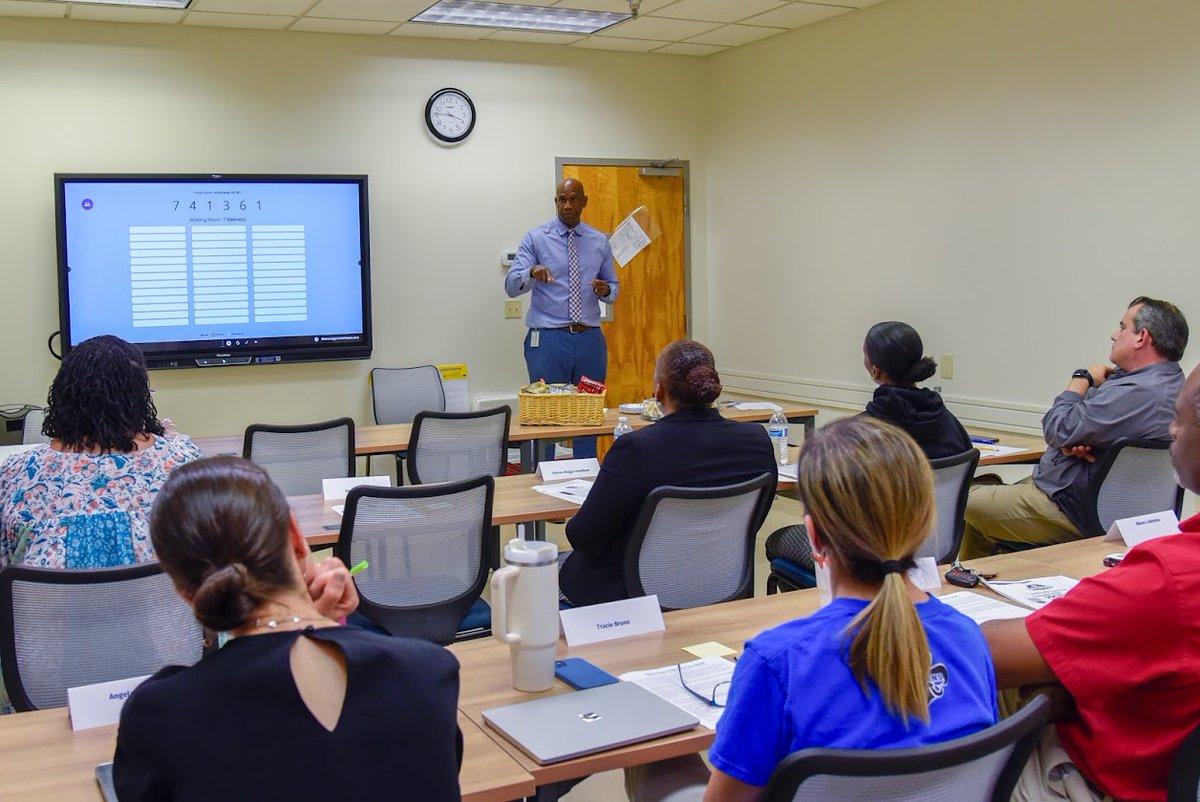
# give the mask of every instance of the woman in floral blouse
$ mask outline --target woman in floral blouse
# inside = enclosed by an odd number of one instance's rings
[[[53,442],[13,456],[0,465],[0,565],[13,564],[59,568],[92,568],[124,565],[153,560],[155,555],[148,535],[147,518],[156,494],[173,468],[201,457],[200,449],[185,436],[166,436],[153,401],[141,349],[115,336],[103,335],[84,341],[69,352],[51,385],[43,431]]]

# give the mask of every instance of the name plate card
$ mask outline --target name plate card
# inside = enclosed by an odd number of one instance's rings
[[[589,459],[556,460],[540,462],[538,466],[538,475],[546,482],[552,482],[586,478],[595,478],[598,474],[600,468],[598,458],[587,458]]]
[[[930,557],[916,558],[916,565],[906,573],[911,582],[923,591],[938,591],[942,586],[942,579],[935,558]]]
[[[69,714],[73,731],[114,724],[118,723],[121,710],[126,700],[135,688],[151,675],[88,685],[67,689]]]
[[[564,634],[569,647],[618,639],[629,636],[664,630],[665,625],[656,595],[647,596],[575,608],[561,611],[560,617]]]
[[[388,487],[392,486],[391,476],[382,476],[354,477],[327,479],[322,480],[324,498],[326,502],[344,501],[348,493],[352,488],[360,486],[373,486]]]
[[[1131,548],[1145,541],[1160,537],[1180,533],[1179,521],[1172,509],[1161,512],[1115,520],[1104,537],[1105,542],[1123,542]]]

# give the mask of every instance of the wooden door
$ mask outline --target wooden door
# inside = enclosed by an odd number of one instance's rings
[[[660,350],[670,342],[687,336],[685,187],[682,168],[677,175],[641,175],[639,166],[562,164],[562,177],[581,180],[589,200],[581,219],[604,233],[611,233],[636,207],[645,206],[662,233],[624,267],[616,267],[620,287],[618,298],[612,309],[612,320],[602,324],[608,344],[607,406],[640,401],[652,395],[655,360]],[[606,450],[608,438],[601,438],[600,455]]]

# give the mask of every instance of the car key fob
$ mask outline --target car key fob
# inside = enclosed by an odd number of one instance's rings
[[[945,575],[946,582],[965,588],[972,588],[978,585],[980,581],[980,577],[975,572],[958,565],[954,565]]]

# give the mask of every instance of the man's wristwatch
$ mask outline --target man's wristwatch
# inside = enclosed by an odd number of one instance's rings
[[[1090,371],[1085,368],[1076,369],[1072,374],[1072,378],[1080,378],[1085,379],[1088,383],[1089,387],[1094,387],[1095,384],[1094,379]]]

